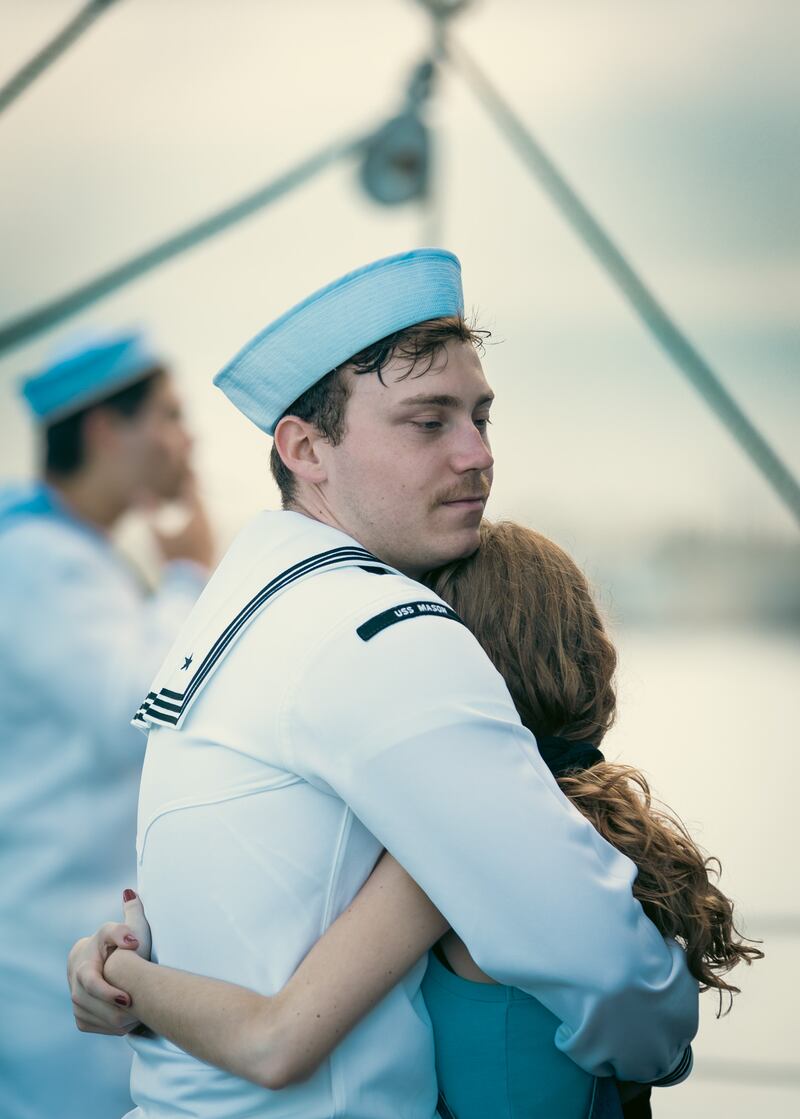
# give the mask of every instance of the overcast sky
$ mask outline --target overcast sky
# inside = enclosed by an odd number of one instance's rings
[[[477,0],[453,27],[713,366],[795,470],[800,470],[798,358],[800,354],[799,75],[800,7],[792,0],[589,0]],[[331,139],[376,124],[399,108],[409,72],[429,47],[428,19],[414,0],[236,0],[119,0],[59,62],[0,118],[0,317],[5,321],[259,185]],[[484,363],[499,397],[493,434],[498,463],[494,509],[587,545],[681,526],[791,536],[794,523],[704,405],[659,350],[454,73],[439,84],[432,116],[436,131],[441,242],[462,258],[467,303],[495,334]],[[277,498],[265,471],[266,443],[209,383],[214,373],[246,339],[298,298],[352,266],[426,241],[427,219],[416,205],[390,212],[365,199],[350,164],[334,167],[293,195],[0,360],[0,475],[23,476],[33,463],[31,430],[14,396],[14,382],[77,326],[145,324],[174,361],[196,427],[200,471],[218,518],[234,523]],[[81,5],[63,0],[0,0],[0,79],[13,70]]]

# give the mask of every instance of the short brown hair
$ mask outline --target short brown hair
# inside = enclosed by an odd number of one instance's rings
[[[479,351],[490,332],[475,328],[459,315],[424,321],[395,332],[375,342],[335,368],[313,385],[288,407],[284,413],[311,423],[335,447],[344,436],[346,404],[349,396],[349,387],[343,372],[346,368],[358,375],[375,372],[383,384],[382,369],[396,356],[408,361],[408,368],[400,379],[413,375],[420,376],[429,371],[437,356],[449,342],[454,340],[472,344]],[[284,508],[290,504],[296,493],[295,476],[283,462],[273,443],[270,458],[271,472],[280,491]]]
[[[430,574],[425,581],[462,617],[505,680],[521,720],[534,734],[599,744],[614,720],[616,704],[614,677],[617,657],[583,574],[563,549],[542,535],[517,524],[483,522],[479,551]],[[630,766],[602,761],[588,769],[572,768],[556,778],[564,793],[610,844],[626,855],[639,868],[632,892],[663,936],[678,939],[686,949],[689,969],[703,990],[713,988],[719,996],[719,1014],[726,994],[730,1003],[739,989],[722,977],[739,962],[750,963],[764,954],[740,935],[733,921],[733,904],[712,879],[720,872],[719,861],[705,856],[680,820],[667,808],[653,800],[646,777]]]
[[[84,424],[91,412],[100,409],[105,409],[127,419],[133,419],[146,403],[157,382],[166,376],[166,368],[155,366],[144,372],[133,382],[71,414],[46,426],[43,433],[44,474],[65,478],[75,474],[85,465],[86,453],[84,437]]]

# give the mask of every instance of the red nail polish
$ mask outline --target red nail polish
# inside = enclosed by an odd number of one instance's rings
[[[114,999],[115,1003],[121,1007],[127,1008],[129,1006],[129,1002],[127,998],[123,996],[116,996]]]
[[[123,901],[128,902],[136,899],[136,893],[132,890],[128,888],[123,891]]]
[[[123,938],[124,942],[130,944],[137,947],[139,943],[137,938],[127,933]]]

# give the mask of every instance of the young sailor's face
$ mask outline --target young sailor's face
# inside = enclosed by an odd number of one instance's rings
[[[375,374],[346,374],[351,381],[343,441],[328,450],[328,483],[326,496],[339,524],[363,545],[410,575],[418,576],[443,563],[473,553],[479,544],[479,527],[491,486],[493,461],[488,438],[489,414],[493,395],[471,343],[450,342],[426,373],[404,377],[409,363],[394,358],[383,370],[383,384]]]
[[[185,426],[181,403],[169,376],[161,376],[154,384],[144,404],[134,417],[120,423],[120,454],[124,455],[132,478],[136,478],[140,488],[149,492],[157,499],[170,500],[179,496],[189,476],[192,440]]]

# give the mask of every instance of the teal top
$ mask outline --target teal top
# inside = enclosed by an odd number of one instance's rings
[[[556,1048],[553,1040],[560,1021],[537,1000],[513,987],[469,981],[449,971],[431,951],[422,989],[433,1027],[438,1086],[455,1119],[585,1119],[591,1114],[595,1091],[595,1078],[581,1069]]]

